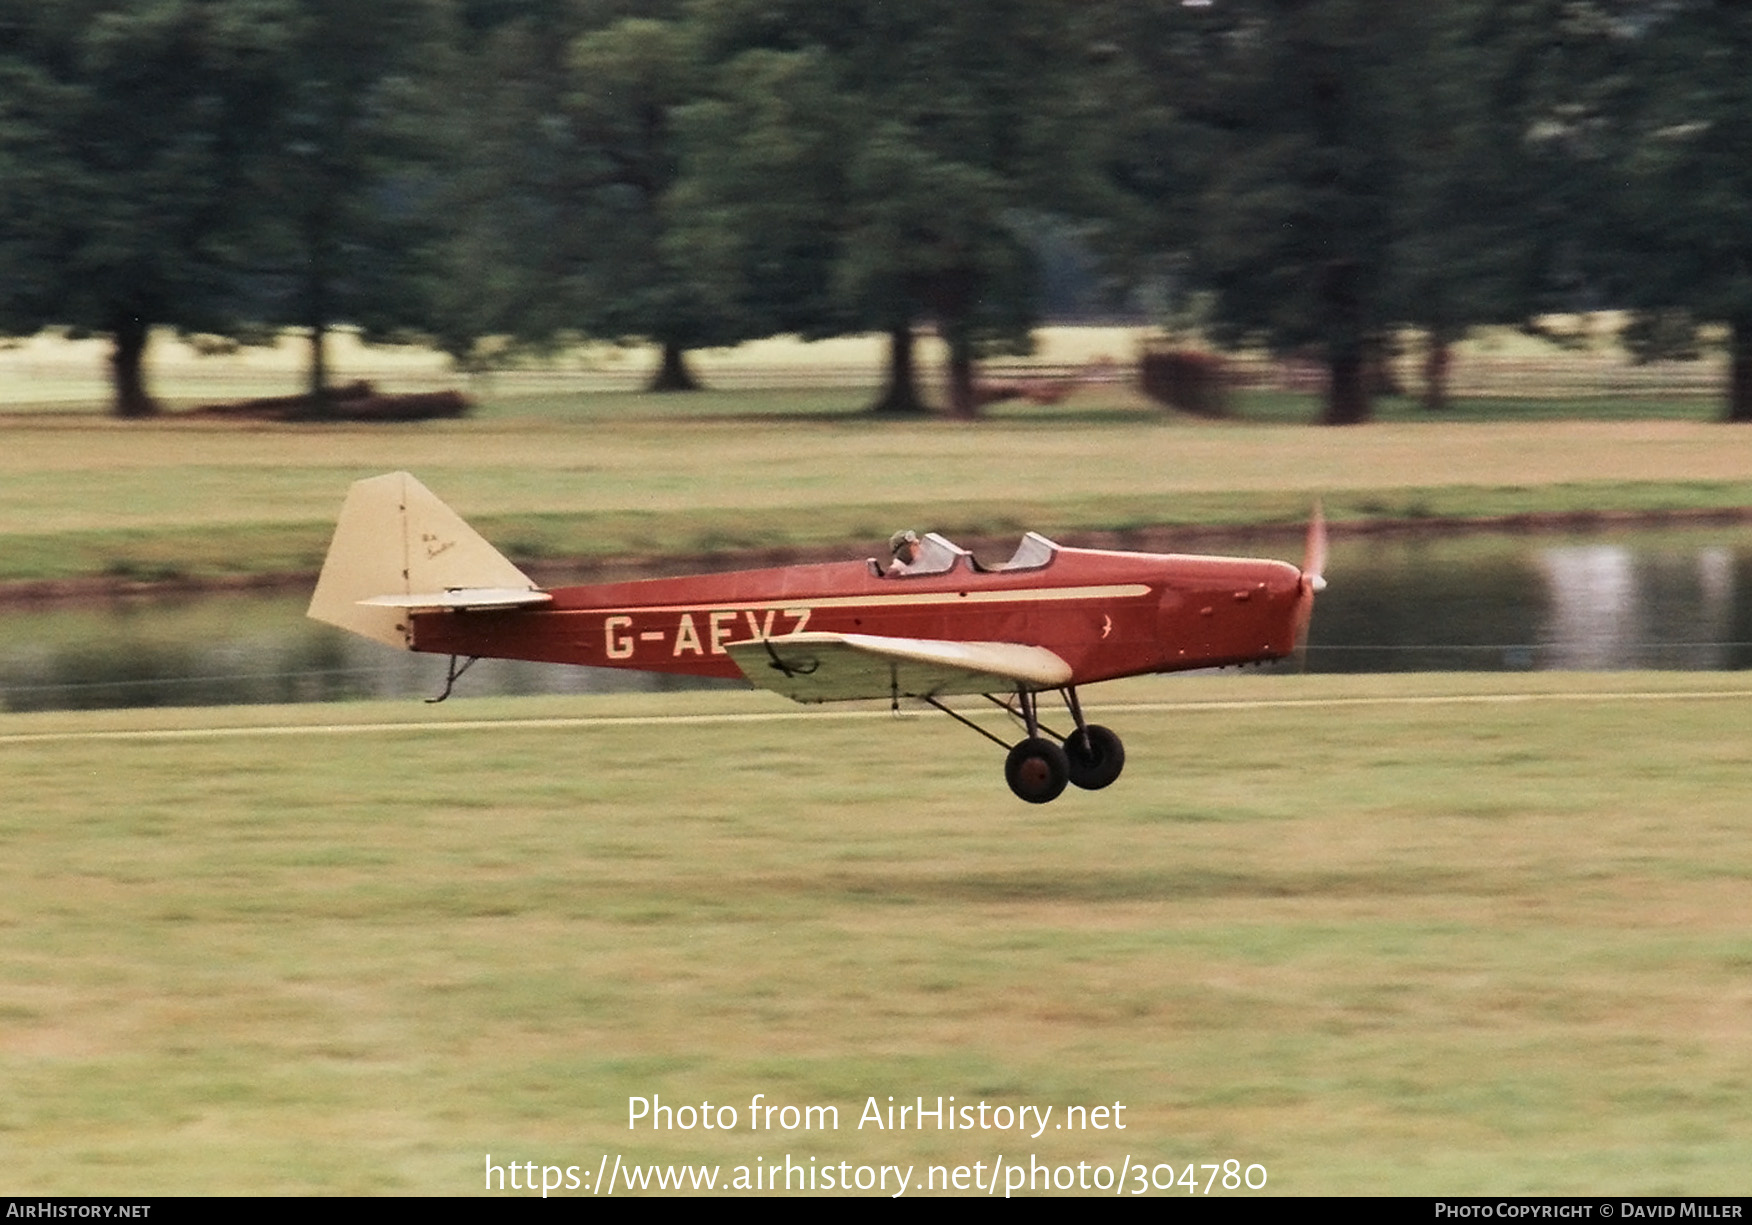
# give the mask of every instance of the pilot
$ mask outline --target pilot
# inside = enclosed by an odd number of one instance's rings
[[[919,537],[913,530],[901,530],[890,536],[889,545],[892,557],[886,572],[890,576],[897,576],[908,572],[919,559],[921,548]]]

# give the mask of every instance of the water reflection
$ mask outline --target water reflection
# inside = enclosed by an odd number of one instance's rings
[[[1746,569],[1752,562],[1752,531],[1734,528],[1626,534],[1602,537],[1493,533],[1460,537],[1388,538],[1348,542],[1335,550],[1327,571],[1333,582],[1317,609],[1306,664],[1310,671],[1339,672],[1425,670],[1617,670],[1621,669],[1730,670],[1752,666],[1752,608],[1747,607]]]
[[[10,711],[318,702],[366,698],[426,698],[443,690],[444,658],[400,651],[305,619],[305,595],[269,596],[228,593],[195,598],[111,600],[88,607],[0,611],[0,706]],[[459,694],[498,695],[647,691],[724,686],[725,682],[512,661],[481,660],[458,686]]]
[[[1542,636],[1552,644],[1552,667],[1596,670],[1608,666],[1614,658],[1624,658],[1635,642],[1634,627],[1637,620],[1637,595],[1629,550],[1616,545],[1593,545],[1543,550],[1539,558],[1547,583],[1550,606]]]
[[[1717,670],[1752,667],[1752,529],[1723,528],[1592,537],[1530,534],[1391,536],[1341,540],[1334,545],[1305,660],[1286,661],[1278,667],[1323,672],[1651,668]],[[274,596],[225,594],[196,599],[112,601],[78,608],[0,610],[0,702],[8,711],[434,697],[442,687],[444,659],[401,652],[305,620],[303,593]],[[724,684],[638,673],[483,660],[457,686],[464,695],[644,691]],[[1300,547],[1287,543],[1275,553],[1294,558]]]

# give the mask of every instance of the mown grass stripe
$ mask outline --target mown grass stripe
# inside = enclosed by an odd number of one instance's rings
[[[754,724],[798,720],[894,718],[885,708],[825,711],[802,709],[792,711],[634,716],[592,716],[408,722],[379,722],[142,729],[100,729],[0,734],[0,744],[17,744],[111,740],[125,741],[417,732],[452,732],[500,730],[551,730],[617,727]],[[1716,690],[1553,692],[1220,700],[1093,704],[1088,709],[1104,713],[1187,713],[1250,710],[1404,706],[1490,705],[1542,702],[1581,703],[1752,699],[1752,689]],[[968,715],[1000,714],[995,708],[973,708]],[[911,716],[927,712],[908,708],[904,713]]]

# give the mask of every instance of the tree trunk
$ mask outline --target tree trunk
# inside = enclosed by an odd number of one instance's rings
[[[317,419],[328,418],[331,414],[331,409],[326,351],[326,326],[320,322],[312,322],[309,331],[310,357],[305,415]]]
[[[301,415],[309,419],[322,420],[331,416],[326,355],[326,335],[333,312],[330,302],[334,276],[342,264],[333,237],[335,227],[328,207],[331,184],[325,183],[317,188],[318,196],[308,203],[299,220],[304,259],[301,272],[300,305],[308,337],[310,362],[307,372],[305,403]]]
[[[872,414],[915,416],[927,414],[930,410],[918,393],[915,363],[915,341],[911,321],[890,326],[888,331],[889,345],[887,383],[880,397],[868,409]]]
[[[687,366],[684,349],[677,342],[666,340],[662,342],[662,355],[659,368],[647,387],[650,392],[687,392],[701,390],[701,385]]]
[[[1731,321],[1729,343],[1730,365],[1727,409],[1725,420],[1729,422],[1752,422],[1752,317]]]
[[[1448,378],[1452,357],[1452,342],[1444,330],[1433,328],[1427,332],[1423,366],[1423,406],[1426,412],[1434,414],[1444,413],[1448,407]]]
[[[949,350],[947,374],[951,416],[965,420],[972,420],[977,417],[979,408],[974,389],[974,357],[972,339],[964,327],[951,325],[945,329]]]
[[[1366,377],[1367,369],[1363,347],[1357,344],[1333,346],[1329,353],[1329,379],[1322,423],[1328,425],[1348,425],[1366,423],[1372,414]]]
[[[1365,376],[1370,397],[1396,397],[1404,394],[1396,366],[1397,351],[1393,339],[1388,336],[1376,336],[1365,344]]]
[[[1327,316],[1326,356],[1328,367],[1328,384],[1321,424],[1346,425],[1365,423],[1370,417],[1369,357],[1375,346],[1366,325],[1359,284],[1362,275],[1355,260],[1341,258],[1329,264],[1322,273],[1320,300]]]
[[[150,333],[149,324],[137,315],[123,314],[112,330],[113,347],[111,356],[114,416],[125,418],[141,418],[156,415],[160,406],[146,391],[144,373],[144,356]]]

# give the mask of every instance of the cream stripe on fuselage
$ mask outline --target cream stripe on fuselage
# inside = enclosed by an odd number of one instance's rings
[[[545,614],[638,614],[707,612],[726,609],[747,610],[784,610],[1006,602],[1055,602],[1079,600],[1132,598],[1149,595],[1153,589],[1147,584],[1118,584],[1080,587],[872,594],[855,596],[800,597],[787,600],[738,600],[731,596],[715,602],[657,604],[637,606],[595,606],[580,608],[561,607],[544,610]]]

